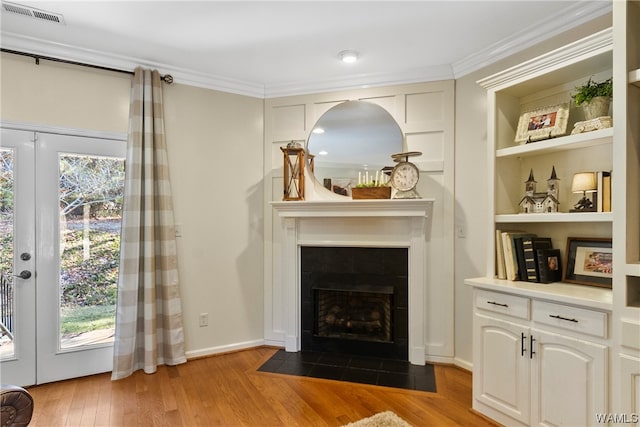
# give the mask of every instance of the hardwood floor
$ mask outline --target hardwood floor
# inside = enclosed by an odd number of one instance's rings
[[[111,382],[110,373],[30,387],[36,405],[30,427],[51,426],[325,426],[340,426],[389,409],[414,426],[495,426],[471,411],[471,373],[454,367],[435,366],[437,393],[432,393],[262,372],[255,370],[275,353],[278,349],[263,347],[243,351],[193,360],[176,367],[160,367],[157,373],[149,375],[139,371],[127,379]]]

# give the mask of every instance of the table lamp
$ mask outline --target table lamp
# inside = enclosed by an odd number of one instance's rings
[[[592,201],[587,198],[587,193],[593,193],[597,191],[596,174],[593,172],[583,172],[574,174],[571,189],[572,193],[582,193],[582,198],[575,204],[573,209],[569,210],[572,212],[595,212],[595,208]]]

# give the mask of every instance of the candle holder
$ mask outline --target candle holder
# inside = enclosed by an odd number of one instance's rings
[[[294,144],[288,144],[287,147],[280,147],[284,157],[283,172],[283,181],[284,185],[283,192],[283,201],[295,201],[304,200],[305,189],[304,184],[305,179],[304,175],[305,163],[304,164],[305,154],[304,149]]]

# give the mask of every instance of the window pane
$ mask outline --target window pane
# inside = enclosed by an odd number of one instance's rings
[[[0,154],[0,358],[12,358],[14,354],[13,336],[14,330],[14,313],[13,280],[12,274],[13,270],[14,226],[13,220],[14,216],[14,173],[13,169],[14,159],[13,150],[1,149]]]
[[[60,349],[112,342],[114,333],[120,242],[121,218],[124,184],[124,159],[66,154],[59,155],[60,223]]]

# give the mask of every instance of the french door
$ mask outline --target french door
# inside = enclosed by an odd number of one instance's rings
[[[115,324],[115,304],[119,257],[120,222],[124,180],[124,161],[126,145],[125,140],[56,134],[0,128],[0,366],[2,382],[23,385],[38,384],[108,371],[112,370],[113,336]]]

